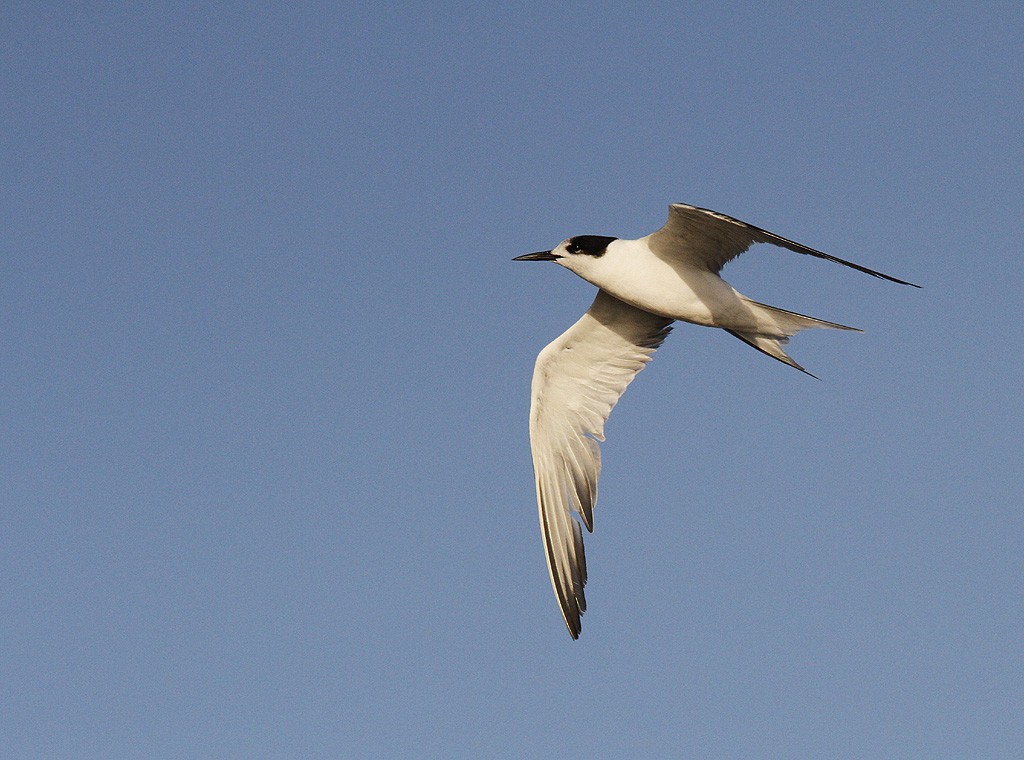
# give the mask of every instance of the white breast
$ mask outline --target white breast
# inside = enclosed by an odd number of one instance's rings
[[[636,240],[616,240],[609,245],[604,255],[598,257],[580,256],[565,260],[565,266],[583,278],[622,301],[649,312],[673,319],[711,326],[721,324],[714,316],[731,307],[738,297],[732,288],[714,273],[685,268],[677,263],[666,262],[654,255],[646,245],[644,239]]]

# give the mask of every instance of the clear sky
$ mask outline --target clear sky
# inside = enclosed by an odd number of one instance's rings
[[[16,2],[0,13],[0,241],[0,756],[11,758],[264,758],[489,757],[912,758],[1016,757],[1024,743],[1024,562],[1021,252],[1024,85],[1024,12],[1020,3],[528,4],[347,3],[213,4]],[[582,232],[637,238],[659,227],[674,200],[712,208],[924,287],[919,291],[764,245],[728,266],[726,278],[754,299],[866,329],[863,335],[814,330],[788,346],[819,383],[716,331],[680,324],[610,417],[595,532],[587,538],[589,607],[579,642],[569,640],[551,590],[539,536],[527,432],[530,375],[537,352],[588,308],[594,288],[557,266],[510,261]]]

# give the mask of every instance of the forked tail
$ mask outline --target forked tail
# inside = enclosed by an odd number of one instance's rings
[[[856,328],[811,317],[753,301],[744,297],[744,301],[756,309],[763,310],[760,314],[775,325],[778,334],[772,335],[732,330],[727,331],[752,347],[772,357],[813,377],[817,378],[788,356],[782,348],[788,341],[789,337],[804,329],[818,328],[836,329],[863,332]]]

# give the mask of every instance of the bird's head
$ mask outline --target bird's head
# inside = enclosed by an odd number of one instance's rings
[[[552,250],[533,253],[515,257],[513,261],[553,261],[570,270],[578,273],[592,264],[605,253],[609,244],[618,238],[608,236],[586,235],[579,235],[565,240]]]

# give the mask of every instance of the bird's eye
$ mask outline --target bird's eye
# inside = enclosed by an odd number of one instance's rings
[[[568,253],[573,254],[578,253],[579,249],[578,245],[574,243],[568,244],[566,249]]]

